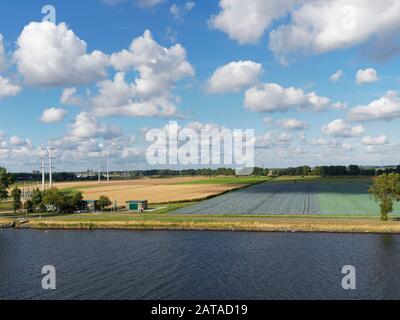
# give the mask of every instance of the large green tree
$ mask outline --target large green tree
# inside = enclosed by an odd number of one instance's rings
[[[64,205],[65,201],[65,200],[61,192],[56,188],[52,188],[43,192],[42,199],[43,204],[48,206],[52,206],[57,210],[55,211],[60,211]]]
[[[101,209],[103,212],[104,210],[104,209],[112,204],[111,200],[108,197],[104,196],[100,196],[99,201],[98,199],[97,204]]]
[[[0,200],[8,198],[8,192],[7,190],[12,183],[13,181],[11,174],[9,174],[5,168],[0,167]]]
[[[33,191],[31,201],[32,202],[33,210],[36,211],[42,209],[43,205],[43,201],[42,192],[37,188]]]
[[[380,203],[381,217],[382,220],[387,221],[390,213],[393,211],[393,205],[394,201],[400,201],[400,174],[394,173],[389,174],[383,174],[375,178],[373,185],[368,191],[374,195],[376,201]]]
[[[17,187],[15,187],[11,192],[11,196],[13,200],[13,206],[14,212],[15,214],[17,210],[21,209],[22,205],[21,198],[22,191]]]

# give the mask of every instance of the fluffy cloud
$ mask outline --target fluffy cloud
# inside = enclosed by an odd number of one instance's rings
[[[98,84],[99,94],[92,99],[93,110],[96,115],[102,117],[115,115],[118,116],[141,117],[171,117],[177,115],[177,109],[169,94],[157,95],[143,99],[137,95],[137,89],[135,85],[125,82],[125,73],[116,73],[114,80],[107,80],[103,81]]]
[[[280,127],[287,130],[304,130],[308,128],[309,126],[308,124],[300,120],[294,119],[282,119],[277,122]]]
[[[11,96],[15,96],[16,95],[20,92],[22,88],[18,85],[14,84],[11,83],[10,80],[1,76],[0,77],[0,99]]]
[[[377,100],[373,101],[369,104],[365,106],[358,106],[353,109],[349,112],[349,119],[355,121],[360,121],[383,120],[391,120],[400,117],[400,100],[397,93],[393,91],[388,91],[383,97]]]
[[[112,126],[104,124],[99,124],[95,117],[86,112],[81,112],[83,113],[78,114],[72,126],[71,131],[71,136],[80,139],[100,138],[107,139],[112,139],[118,137],[122,135],[122,130],[116,126]]]
[[[332,82],[336,82],[340,80],[343,75],[344,74],[342,70],[339,70],[333,74],[330,78],[331,83]]]
[[[359,84],[364,84],[371,83],[375,82],[379,80],[378,74],[376,70],[372,68],[368,68],[364,70],[360,69],[360,71],[359,69],[356,75],[356,83]]]
[[[271,83],[253,87],[246,91],[245,96],[245,107],[251,111],[260,112],[265,112],[286,111],[292,108],[305,109],[311,109],[315,111],[319,111],[322,110],[330,104],[330,99],[326,97],[322,97],[313,92],[307,94],[301,89],[292,87],[284,88],[277,84]]]
[[[179,43],[170,48],[165,48],[158,44],[153,38],[150,31],[146,30],[143,36],[134,39],[129,49],[116,53],[111,56],[111,61],[114,67],[120,71],[115,76],[113,80],[107,80],[98,82],[99,94],[92,99],[92,106],[95,108],[94,113],[99,116],[119,115],[137,117],[157,116],[162,117],[169,117],[177,114],[175,103],[179,101],[179,97],[174,97],[172,91],[180,80],[185,78],[194,76],[195,72],[192,66],[187,60],[187,52]],[[136,79],[131,83],[127,83],[125,79],[125,72],[131,72],[138,75]]]
[[[393,0],[374,1],[366,0],[314,0],[310,1],[305,1],[297,8],[292,13],[290,24],[280,26],[275,30],[270,33],[270,48],[280,60],[283,63],[287,63],[289,57],[293,54],[302,53],[321,53],[354,46],[369,40],[372,36],[390,34],[396,30],[400,25],[400,2]]]
[[[255,84],[262,72],[262,65],[251,61],[238,61],[236,62],[232,62],[217,69],[213,74],[209,80],[207,85],[208,91],[213,93],[236,92]]]
[[[170,48],[165,48],[160,45],[154,40],[150,31],[146,30],[143,36],[134,39],[129,49],[116,53],[111,56],[111,61],[114,67],[119,71],[128,71],[133,70],[138,71],[140,75],[135,82],[137,93],[144,97],[153,95],[159,92],[164,92],[171,89],[177,82],[185,78],[194,76],[195,72],[192,66],[187,60],[187,52],[179,43]]]
[[[323,126],[322,131],[325,135],[327,135],[335,137],[345,138],[356,137],[362,135],[365,131],[364,127],[360,125],[356,126],[352,126],[348,123],[347,123],[342,119],[337,119],[328,124]]]
[[[384,145],[389,143],[388,141],[388,137],[385,135],[380,135],[382,136],[374,137],[368,137],[370,136],[365,137],[362,139],[362,143],[365,145],[370,146]]]
[[[230,38],[236,40],[241,44],[249,44],[257,42],[262,37],[264,33],[273,21],[285,15],[293,6],[299,0],[271,0],[267,1],[263,0],[220,0],[220,5],[221,11],[217,16],[212,16],[208,24],[213,28],[220,30],[228,34]]]
[[[14,59],[17,65],[18,70],[23,76],[27,83],[31,85],[47,87],[90,83],[105,77],[107,73],[105,69],[109,62],[108,56],[99,51],[87,52],[87,44],[76,36],[72,30],[69,30],[65,23],[61,23],[56,25],[47,21],[42,23],[32,22],[24,28],[17,41],[17,48],[14,54]]]
[[[43,123],[55,123],[60,122],[64,119],[67,114],[67,111],[63,109],[59,108],[51,108],[44,110],[44,111],[42,115],[39,120]]]
[[[10,139],[10,145],[13,146],[22,146],[24,145],[29,144],[29,140],[24,140],[17,136],[12,136]]]

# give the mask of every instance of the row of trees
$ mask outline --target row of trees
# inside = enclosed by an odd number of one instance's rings
[[[305,166],[281,169],[272,170],[274,176],[280,176],[285,175],[292,176],[310,176],[308,175],[325,177],[330,176],[375,176],[377,173],[375,169],[367,169],[361,168],[356,165],[351,165],[349,166],[319,166],[312,168],[309,166]]]
[[[35,189],[32,194],[32,197],[24,203],[24,209],[29,213],[50,211],[66,213],[72,212],[83,209],[85,205],[82,194],[81,192],[61,191],[55,188],[54,188],[43,191],[38,190],[40,189]],[[13,197],[14,211],[18,202],[18,199]],[[16,188],[11,192],[14,194],[18,194],[18,188]]]
[[[31,199],[26,201],[24,205],[25,210],[30,213],[38,212],[51,211],[62,213],[69,213],[81,210],[87,210],[87,203],[83,200],[83,196],[81,192],[75,191],[70,191],[58,190],[57,188],[53,188],[44,191],[40,191],[39,189],[34,190]],[[112,204],[111,200],[105,196],[101,196],[96,202],[97,207],[95,209],[99,209],[103,210]]]

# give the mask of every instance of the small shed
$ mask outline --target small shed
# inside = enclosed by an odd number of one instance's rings
[[[97,210],[97,200],[85,200],[85,203],[88,210],[94,212]]]
[[[126,202],[126,209],[130,211],[137,211],[141,212],[148,209],[148,201],[146,200],[132,200]]]

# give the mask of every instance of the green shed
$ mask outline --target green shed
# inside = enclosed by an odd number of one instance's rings
[[[126,202],[126,209],[130,211],[136,211],[141,212],[147,210],[148,206],[148,201],[146,200],[131,200]]]

